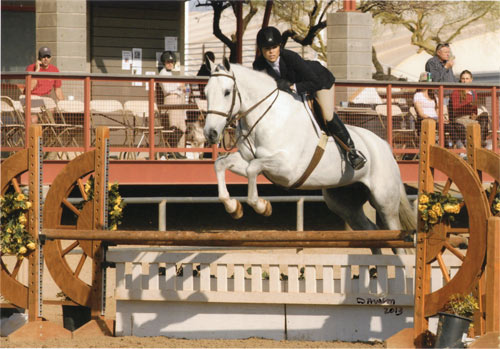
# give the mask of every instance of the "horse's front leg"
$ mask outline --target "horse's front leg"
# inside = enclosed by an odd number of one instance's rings
[[[235,152],[228,155],[219,157],[214,163],[218,186],[218,194],[219,200],[224,204],[226,211],[235,219],[240,219],[243,215],[243,209],[241,203],[235,199],[230,198],[229,192],[228,192],[225,180],[225,172],[227,169],[241,176],[246,176],[246,169],[249,163],[242,158],[239,152]]]
[[[286,172],[285,166],[287,168],[286,162],[283,161],[283,156],[279,153],[272,156],[251,160],[246,170],[246,174],[248,178],[248,204],[253,207],[256,212],[265,216],[270,216],[272,213],[272,207],[269,201],[258,197],[257,182],[257,176],[264,171],[273,172],[276,174],[276,170],[278,170]]]

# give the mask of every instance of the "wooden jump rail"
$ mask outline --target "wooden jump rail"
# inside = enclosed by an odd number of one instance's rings
[[[42,229],[42,238],[51,239],[86,240],[96,240],[112,242],[119,244],[133,244],[179,246],[228,246],[263,247],[398,247],[414,248],[413,234],[397,230],[390,230],[372,231],[368,230],[356,231],[262,231],[214,231],[206,232],[184,231],[126,231],[86,230]]]

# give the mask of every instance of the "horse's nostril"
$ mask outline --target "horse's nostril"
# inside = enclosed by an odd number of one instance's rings
[[[218,132],[216,130],[212,129],[213,130],[210,130],[209,135],[209,139],[214,145],[217,141],[218,139]]]

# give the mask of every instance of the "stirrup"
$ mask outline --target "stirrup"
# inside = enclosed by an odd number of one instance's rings
[[[354,149],[352,149],[348,152],[347,157],[349,162],[351,166],[354,170],[358,170],[364,167],[364,166],[367,161],[366,157],[364,155],[361,151]]]

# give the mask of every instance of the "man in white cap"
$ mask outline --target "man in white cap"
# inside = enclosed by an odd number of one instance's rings
[[[57,100],[63,100],[64,96],[61,87],[62,83],[61,80],[47,79],[37,79],[33,78],[31,84],[31,94],[41,96],[49,96],[53,89],[54,89]],[[60,72],[56,66],[50,64],[51,58],[51,50],[47,47],[40,47],[38,54],[38,60],[33,64],[29,65],[26,69],[26,71],[31,72]]]

